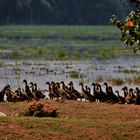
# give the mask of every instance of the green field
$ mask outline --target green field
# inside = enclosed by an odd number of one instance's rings
[[[111,26],[53,26],[41,25],[43,26],[19,25],[9,26],[0,26],[0,57],[4,59],[32,59],[55,60],[76,60],[95,59],[93,58],[101,59],[105,59],[117,57],[125,54],[131,50],[123,44],[120,40],[120,34],[119,30],[115,27]]]

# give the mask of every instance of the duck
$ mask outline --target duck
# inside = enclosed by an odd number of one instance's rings
[[[31,100],[35,97],[34,96],[31,91],[28,84],[26,79],[24,79],[23,82],[25,85],[25,92],[28,97],[29,100]]]
[[[125,104],[125,98],[121,96],[120,95],[118,90],[116,90],[115,93],[117,93],[118,97],[118,103],[121,104]]]
[[[79,83],[79,84],[81,87],[81,93],[83,97],[84,95],[85,100],[88,100],[90,102],[95,102],[95,99],[93,95],[91,95],[87,89],[88,89],[87,85],[85,90],[84,87],[84,86],[82,82]]]
[[[41,91],[37,89],[37,83],[34,83],[34,85],[35,95],[37,99],[44,99],[45,97],[45,96]]]
[[[137,86],[135,89],[136,96],[134,104],[136,105],[140,105],[140,90]]]
[[[82,94],[78,93],[80,92],[75,89],[72,81],[71,81],[67,84],[71,87],[69,87],[69,92],[70,90],[71,94],[74,94],[75,98],[76,99],[80,98],[81,99],[84,97],[80,95]]]
[[[111,86],[107,86],[109,85],[105,82],[106,83],[102,84],[106,86],[106,93],[109,99],[109,102],[112,103],[118,103],[118,98],[113,92],[113,88]]]

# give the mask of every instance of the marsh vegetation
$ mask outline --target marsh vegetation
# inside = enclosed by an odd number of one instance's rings
[[[119,39],[119,30],[112,26],[56,26],[34,26],[14,25],[12,26],[0,26],[0,54],[1,52],[0,58],[3,59],[30,59],[34,60],[38,59],[43,60],[87,60],[95,58],[103,60],[106,59],[119,57],[130,52],[129,48],[124,45]]]

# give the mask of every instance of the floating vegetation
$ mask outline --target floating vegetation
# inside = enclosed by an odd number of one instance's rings
[[[132,69],[128,70],[130,69],[125,69],[123,70],[116,70],[118,71],[115,70],[114,72],[122,73],[129,74],[139,74],[140,72],[140,71]]]
[[[79,78],[80,74],[80,72],[76,71],[72,71],[70,72],[69,73],[69,77],[72,78],[76,79]]]

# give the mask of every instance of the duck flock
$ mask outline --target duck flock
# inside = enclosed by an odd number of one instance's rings
[[[116,92],[114,92],[112,87],[108,85],[109,84],[105,82],[103,85],[105,86],[105,91],[103,91],[102,86],[101,84],[97,83],[92,83],[92,90],[89,86],[85,85],[81,82],[79,84],[80,88],[81,86],[81,90],[80,92],[76,89],[75,88],[73,82],[71,81],[66,85],[64,81],[59,82],[55,82],[53,81],[49,82],[49,81],[45,83],[47,85],[48,97],[40,90],[38,90],[37,85],[37,83],[30,82],[28,85],[27,79],[26,81],[24,78],[23,82],[25,85],[25,87],[23,89],[19,88],[17,90],[13,91],[12,90],[10,86],[11,85],[6,85],[0,92],[0,102],[6,101],[7,102],[29,101],[34,100],[41,100],[46,99],[59,101],[72,100],[76,100],[94,102],[102,102],[109,103],[128,104],[135,104],[139,105],[140,103],[140,90],[137,86],[135,89],[129,88],[126,86],[122,87],[121,91],[122,90],[124,94],[124,96],[122,96],[119,94],[119,90],[114,91]],[[4,101],[4,97],[6,96],[6,98]]]

